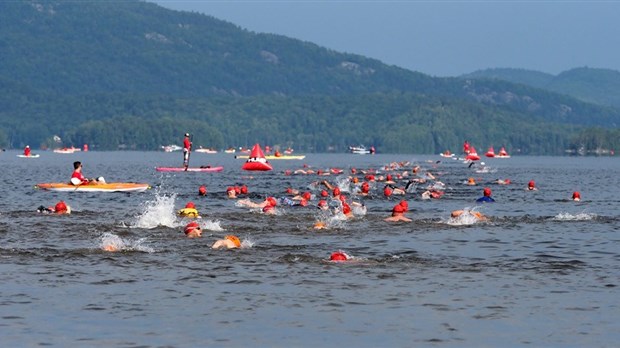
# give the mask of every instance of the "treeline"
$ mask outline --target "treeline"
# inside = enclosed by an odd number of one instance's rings
[[[461,100],[425,96],[409,93],[378,93],[358,96],[266,97],[186,99],[142,98],[135,96],[113,96],[84,100],[74,97],[63,100],[63,105],[79,112],[65,115],[64,109],[49,108],[46,113],[29,112],[28,106],[3,129],[9,130],[11,143],[6,146],[20,148],[25,145],[49,147],[60,146],[53,141],[53,135],[60,136],[65,146],[89,144],[91,149],[108,150],[128,149],[143,150],[157,150],[162,145],[179,143],[182,134],[189,131],[194,134],[194,145],[221,149],[233,146],[249,146],[257,142],[273,145],[290,146],[302,152],[345,152],[350,145],[364,144],[376,146],[381,152],[400,153],[437,153],[448,149],[457,150],[465,139],[482,149],[488,146],[504,146],[524,154],[563,154],[582,127],[544,123],[529,116],[500,108]]]

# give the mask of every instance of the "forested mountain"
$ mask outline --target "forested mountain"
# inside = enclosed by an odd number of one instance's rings
[[[299,151],[344,151],[348,145],[363,143],[376,146],[381,152],[407,152],[430,153],[457,148],[465,138],[480,147],[504,145],[527,154],[556,154],[581,145],[588,127],[616,128],[620,121],[620,111],[614,108],[594,105],[571,97],[515,83],[490,79],[434,78],[357,55],[339,53],[310,43],[275,35],[254,33],[206,15],[168,10],[153,4],[131,0],[118,2],[44,1],[0,1],[0,145],[9,147],[36,146],[54,146],[52,136],[59,135],[67,146],[88,143],[95,149],[130,149],[153,150],[164,144],[179,142],[180,135],[188,131],[195,133],[194,144],[217,147],[250,145],[256,142],[294,147]],[[615,140],[597,132],[597,145],[616,148]]]
[[[467,79],[476,78],[493,79],[522,84],[550,91],[568,95],[587,102],[620,108],[620,72],[614,70],[582,67],[573,69],[560,73],[557,76],[540,72],[522,69],[489,69],[477,71],[470,74],[463,75],[462,77]]]

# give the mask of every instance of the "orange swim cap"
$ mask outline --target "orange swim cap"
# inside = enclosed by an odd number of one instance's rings
[[[240,242],[239,238],[233,235],[228,235],[224,237],[226,238],[225,239],[232,241],[236,247],[240,247],[241,246],[241,242]]]

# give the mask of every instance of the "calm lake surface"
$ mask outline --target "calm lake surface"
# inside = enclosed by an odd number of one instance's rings
[[[620,159],[612,157],[514,157],[510,159],[488,159],[484,168],[437,156],[393,155],[310,154],[302,161],[272,161],[274,172],[241,172],[242,161],[229,154],[191,154],[191,166],[224,165],[223,173],[157,173],[155,166],[180,166],[182,153],[132,152],[95,152],[63,154],[42,151],[39,159],[17,158],[18,151],[1,152],[0,191],[0,338],[4,347],[58,346],[115,347],[275,346],[450,347],[513,346],[612,347],[620,343],[620,213]],[[402,196],[384,198],[383,183],[373,183],[370,198],[345,193],[368,208],[349,221],[334,221],[326,231],[312,228],[318,216],[315,197],[308,207],[280,207],[274,217],[240,206],[225,196],[226,187],[246,183],[252,201],[259,202],[266,196],[284,197],[287,186],[318,194],[323,187],[312,184],[325,179],[349,191],[350,168],[379,170],[380,174],[409,172],[414,165],[422,166],[418,176],[430,172],[445,185],[442,199],[422,200],[420,195],[433,180],[406,194],[413,223],[390,223],[383,220]],[[107,182],[147,182],[154,188],[142,193],[47,192],[33,188],[36,183],[68,181],[75,160],[83,161],[86,177],[104,176]],[[181,231],[187,222],[174,214],[192,200],[202,215],[203,239],[187,239]],[[490,217],[489,223],[472,223],[450,220],[450,211],[471,207]],[[211,250],[211,243],[229,233],[244,239],[244,248],[235,250]],[[343,175],[284,175],[284,171],[302,168],[303,163],[314,169],[344,168]],[[74,212],[65,216],[37,214],[37,206],[53,206],[59,200],[65,200]],[[329,254],[340,249],[354,256],[353,262],[329,263]],[[491,187],[496,203],[475,205],[485,186]],[[394,161],[410,161],[409,165],[392,172],[383,167]],[[115,243],[122,251],[103,252],[105,243]],[[539,191],[525,191],[529,180],[535,180]],[[581,192],[582,202],[570,201],[573,190]],[[198,197],[198,186],[207,185],[207,197]],[[511,179],[510,185],[496,185],[496,179]],[[476,178],[477,186],[464,185],[469,177]],[[396,182],[403,188],[408,179]]]

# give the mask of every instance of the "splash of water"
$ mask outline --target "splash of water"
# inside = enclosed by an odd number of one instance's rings
[[[224,230],[221,226],[221,222],[218,220],[205,220],[201,222],[200,223],[201,227],[203,230],[218,231],[224,231]]]
[[[594,214],[590,214],[583,212],[582,213],[574,214],[575,215],[568,213],[560,213],[553,218],[553,220],[558,221],[586,221],[594,219],[597,216]]]
[[[175,205],[176,194],[169,195],[161,194],[160,192],[156,192],[154,200],[143,203],[143,212],[137,216],[135,220],[131,225],[132,228],[144,228],[149,229],[159,227],[157,226],[177,227],[181,225],[177,218],[174,205]]]
[[[104,233],[100,238],[99,247],[101,250],[113,252],[122,251],[137,251],[151,253],[156,252],[153,248],[145,245],[146,241],[146,238],[142,238],[134,241],[130,240],[123,239],[116,235],[111,233]]]

